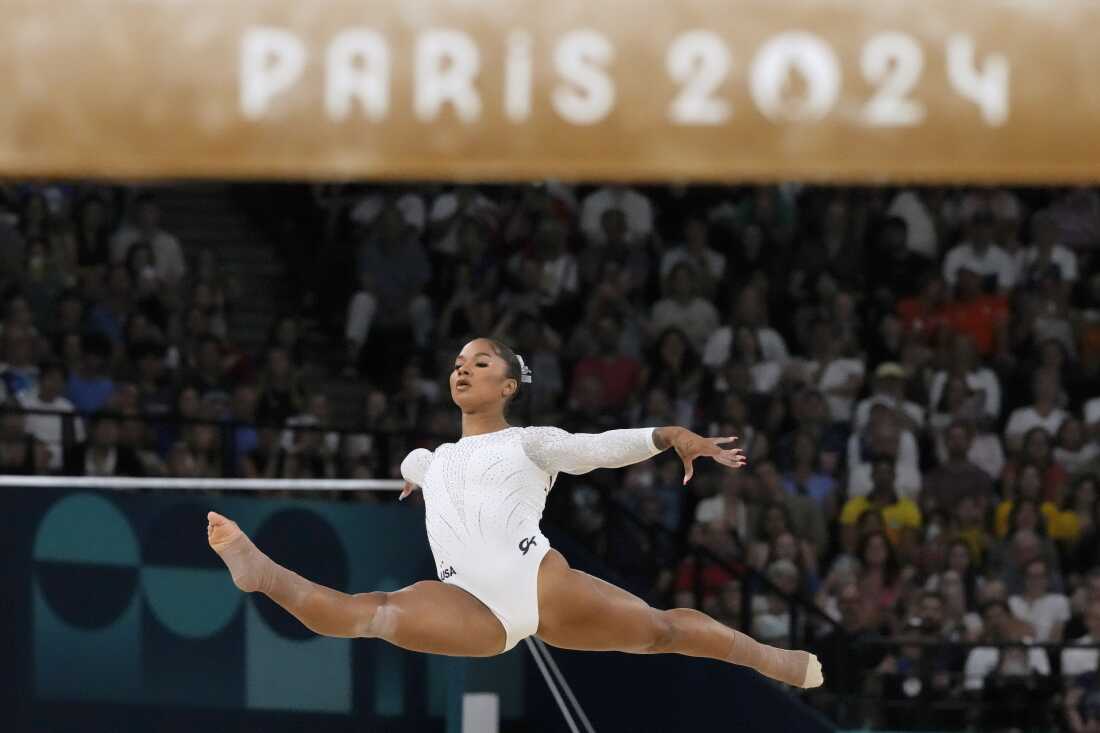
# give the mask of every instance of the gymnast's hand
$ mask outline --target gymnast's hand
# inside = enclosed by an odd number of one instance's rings
[[[663,450],[669,447],[674,448],[684,464],[685,474],[683,483],[686,485],[693,475],[693,461],[700,457],[709,457],[721,464],[735,469],[743,467],[747,461],[743,451],[737,448],[723,448],[719,446],[737,441],[736,436],[728,437],[707,438],[680,427],[663,427],[657,429],[654,437],[657,447]]]
[[[399,497],[399,500],[404,500],[408,496],[418,489],[419,487],[409,481],[405,481],[402,491]]]

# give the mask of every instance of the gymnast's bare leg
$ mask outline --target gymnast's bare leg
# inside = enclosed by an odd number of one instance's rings
[[[573,650],[614,651],[645,654],[670,653],[714,659],[749,667],[768,677],[793,686],[807,688],[821,686],[823,679],[820,664],[815,656],[804,651],[785,650],[762,644],[696,610],[683,608],[667,610],[654,609],[639,598],[605,581],[571,568],[560,553],[551,549],[541,563],[539,577],[539,604],[540,622],[537,635],[550,645]]]
[[[260,551],[234,522],[211,511],[208,515],[208,542],[226,564],[236,585],[244,592],[262,592],[317,634],[345,638],[361,637],[382,639],[407,650],[445,655],[475,657],[493,656],[503,650],[506,639],[504,627],[485,605],[461,588],[436,581],[421,581],[398,591],[348,594],[316,584],[277,564]]]

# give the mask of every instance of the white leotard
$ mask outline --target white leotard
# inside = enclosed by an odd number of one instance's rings
[[[614,430],[599,434],[572,434],[555,427],[509,428],[440,445],[434,452],[422,448],[412,451],[400,466],[404,479],[422,488],[426,511],[426,531],[440,580],[462,588],[479,599],[499,618],[506,631],[506,651],[538,629],[537,577],[540,562],[550,547],[539,526],[548,493],[559,472],[582,474],[597,468],[616,468],[643,461],[660,452],[653,442],[653,428]]]

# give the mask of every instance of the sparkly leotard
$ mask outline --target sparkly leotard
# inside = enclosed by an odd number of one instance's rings
[[[572,434],[555,427],[509,428],[440,445],[435,451],[414,449],[401,464],[402,477],[422,488],[426,509],[426,531],[440,580],[462,588],[482,601],[496,615],[506,630],[506,651],[537,630],[539,621],[537,584],[539,565],[550,546],[539,527],[547,495],[559,472],[582,474],[597,468],[616,468],[643,461],[660,452],[654,444],[653,428],[614,430],[599,434]]]

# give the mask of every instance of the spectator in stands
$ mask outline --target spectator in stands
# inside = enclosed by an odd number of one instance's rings
[[[604,213],[610,210],[618,210],[624,214],[628,241],[635,244],[644,244],[653,232],[654,218],[652,204],[648,198],[633,188],[618,186],[605,186],[586,196],[581,203],[580,214],[580,228],[589,242],[602,242],[604,235],[602,224]]]
[[[899,363],[887,362],[878,366],[873,374],[872,395],[860,401],[856,407],[854,425],[855,429],[862,430],[868,423],[872,406],[879,404],[884,405],[893,410],[905,430],[915,434],[923,430],[925,423],[925,409],[905,398],[906,373]]]
[[[1037,426],[1043,428],[1049,437],[1057,434],[1063,421],[1069,416],[1060,406],[1061,389],[1057,373],[1050,371],[1039,371],[1034,374],[1033,389],[1034,400],[1031,405],[1014,410],[1011,414],[1005,429],[1005,437],[1006,445],[1011,452],[1017,450],[1022,446],[1024,435]]]
[[[1064,594],[1047,591],[1050,573],[1045,560],[1037,558],[1028,562],[1024,570],[1024,587],[1022,593],[1010,596],[1008,600],[1009,609],[1015,617],[1030,624],[1033,631],[1033,638],[1039,642],[1060,642],[1063,637],[1063,628],[1070,618],[1070,608],[1068,599]]]
[[[921,281],[913,275],[921,276],[931,269],[932,260],[912,250],[908,245],[908,225],[905,219],[898,216],[890,216],[880,225],[875,249],[872,253],[868,275],[868,280],[872,285],[878,298],[887,303],[899,298],[905,298],[915,295]]]
[[[110,217],[106,201],[94,195],[83,199],[78,206],[76,228],[77,260],[82,271],[106,266],[110,259]]]
[[[233,463],[234,471],[240,473],[242,469],[242,462],[245,457],[257,449],[259,442],[258,432],[255,425],[256,419],[257,393],[255,387],[250,384],[240,384],[234,390],[231,407],[230,418],[232,422],[232,435]]]
[[[1057,446],[1054,450],[1054,458],[1057,464],[1071,475],[1076,473],[1100,456],[1100,441],[1088,440],[1084,424],[1075,416],[1069,415],[1060,427],[1057,436]]]
[[[979,409],[976,418],[991,421],[999,421],[1001,412],[1001,385],[994,371],[984,366],[978,361],[973,340],[965,335],[958,334],[953,337],[952,342],[949,367],[936,373],[930,387],[930,404],[940,405],[949,378],[963,379]]]
[[[653,333],[658,334],[670,328],[682,329],[689,338],[692,348],[698,352],[702,350],[708,338],[718,325],[718,314],[713,304],[697,294],[696,286],[697,274],[690,264],[683,262],[673,267],[665,282],[666,297],[655,303],[652,310],[650,327]]]
[[[349,303],[346,322],[347,364],[351,374],[358,368],[361,353],[376,319],[384,328],[409,327],[416,345],[422,348],[428,346],[433,318],[430,300],[422,293],[431,276],[431,266],[414,230],[406,225],[398,209],[391,203],[385,207],[363,241],[358,261],[359,287]]]
[[[68,476],[143,476],[145,472],[140,460],[132,448],[119,446],[119,424],[117,418],[110,414],[98,412],[89,417],[89,435],[86,441],[75,446],[68,459],[65,471]]]
[[[598,346],[596,351],[577,362],[573,372],[573,384],[577,383],[588,375],[593,375],[600,380],[607,404],[613,410],[620,411],[628,407],[628,402],[638,389],[642,374],[642,367],[638,360],[623,354],[619,349],[621,330],[620,322],[613,316],[609,315],[602,318],[597,325]]]
[[[45,473],[49,464],[50,456],[47,447],[26,430],[24,414],[10,407],[0,407],[0,473],[12,475],[32,475]]]
[[[676,265],[683,262],[690,264],[699,278],[697,285],[702,296],[713,299],[718,284],[724,277],[726,265],[726,257],[710,247],[708,242],[709,236],[707,222],[701,216],[689,216],[684,223],[684,234],[683,243],[666,250],[661,260],[659,274],[662,279],[668,277]]]
[[[838,491],[837,482],[831,475],[820,470],[816,440],[811,432],[804,430],[795,433],[793,441],[793,462],[791,470],[784,475],[783,485],[790,494],[808,496],[818,504],[828,517],[833,517],[837,511]]]
[[[85,415],[98,411],[106,405],[114,392],[114,382],[106,373],[107,360],[111,351],[110,343],[101,335],[93,333],[85,336],[79,343],[78,361],[70,373],[66,388],[66,397],[71,401],[78,412]]]
[[[763,510],[760,514],[760,526],[767,528],[766,542],[774,542],[778,537],[780,526],[775,520],[777,514],[768,508],[769,504],[782,507],[787,529],[800,539],[802,548],[809,556],[823,553],[828,540],[825,515],[821,511],[819,505],[811,497],[787,492],[782,478],[773,461],[764,458],[754,463],[754,475],[758,482],[758,498]],[[757,541],[765,538],[758,535]]]
[[[182,282],[187,273],[186,264],[178,238],[161,227],[161,209],[153,195],[146,193],[137,197],[133,204],[134,215],[132,221],[118,230],[111,240],[112,261],[116,263],[126,262],[130,248],[139,243],[144,243],[151,247],[153,254],[153,263],[159,280],[167,289],[173,289]]]
[[[261,478],[276,478],[278,466],[277,458],[281,449],[279,445],[279,432],[276,428],[269,426],[262,426],[257,429],[257,443],[255,447],[241,458],[241,473],[244,478],[254,479]]]
[[[83,423],[75,414],[74,405],[62,395],[65,385],[64,367],[59,362],[46,362],[38,369],[39,377],[38,386],[19,395],[19,402],[22,408],[29,411],[49,411],[57,414],[27,414],[25,418],[25,430],[49,449],[48,469],[52,472],[60,471],[63,465],[65,447],[75,442],[81,442],[85,439]],[[69,440],[65,440],[66,430],[70,431]]]
[[[34,360],[34,334],[28,327],[12,327],[4,329],[3,337],[4,345],[4,359],[0,366],[0,379],[9,396],[17,397],[36,388],[40,370]]]
[[[1033,710],[1042,708],[1038,703],[1044,691],[1041,680],[1050,674],[1049,660],[1045,651],[1037,647],[1029,647],[1010,622],[1011,617],[1006,604],[1001,601],[991,601],[982,606],[983,628],[983,640],[990,644],[973,648],[967,656],[964,672],[964,688],[970,692],[986,691],[982,698],[990,703],[984,708],[982,719],[988,729],[1003,729],[1015,726],[1026,727],[1026,721],[1034,715],[1027,710],[1031,704]],[[1019,646],[1005,646],[1015,641]]]
[[[972,439],[969,424],[957,420],[949,426],[945,433],[946,459],[934,470],[924,476],[920,502],[923,511],[928,512],[936,508],[951,511],[958,500],[964,496],[972,496],[978,503],[983,514],[992,506],[994,499],[993,483],[988,475],[969,460]]]
[[[676,327],[670,327],[660,333],[642,371],[641,382],[646,389],[660,387],[675,398],[677,405],[677,414],[685,418],[684,425],[694,424],[694,407],[702,384],[703,372],[696,351],[686,333]]]
[[[894,410],[879,404],[872,407],[870,420],[864,430],[852,434],[847,444],[848,494],[852,497],[864,496],[871,490],[874,483],[873,466],[877,461],[886,460],[893,463],[895,488],[900,495],[914,500],[920,492],[922,479],[919,464],[919,449],[914,433],[902,428]]]
[[[969,224],[969,238],[948,252],[943,265],[944,278],[950,286],[954,287],[961,277],[959,271],[968,270],[984,282],[979,289],[1004,292],[1012,288],[1015,283],[1013,263],[1004,250],[994,242],[994,217],[987,209],[975,213]]]
[[[860,220],[852,218],[848,203],[840,194],[835,194],[826,204],[818,233],[806,238],[798,249],[792,263],[790,286],[797,302],[809,298],[811,293],[819,294],[825,290],[857,290],[862,287],[865,276],[862,226]]]
[[[703,363],[710,368],[719,368],[729,360],[735,347],[735,333],[738,327],[745,326],[752,330],[759,352],[760,360],[764,362],[774,362],[785,368],[790,358],[786,343],[778,331],[768,325],[763,297],[760,288],[752,285],[747,285],[739,292],[727,323],[709,335],[703,353]]]
[[[275,347],[268,350],[266,367],[260,378],[257,412],[257,419],[264,423],[281,425],[289,417],[297,413],[304,407],[306,398],[305,391],[285,349]]]
[[[881,638],[867,622],[859,586],[853,581],[842,586],[836,595],[841,626],[833,628],[816,643],[815,650],[830,681],[828,690],[836,695],[834,718],[839,725],[862,725],[865,721],[863,710],[864,702],[862,693],[870,672],[881,663],[885,648],[876,644]]]
[[[822,472],[831,475],[836,475],[846,450],[847,434],[843,427],[831,421],[825,397],[821,392],[813,389],[804,389],[794,393],[791,398],[792,412],[796,431],[805,433],[814,438],[817,452],[817,460]],[[780,465],[788,467],[793,465],[794,431],[785,434],[779,441],[776,447],[776,458]]]
[[[1049,209],[1036,213],[1031,222],[1032,243],[1023,256],[1023,278],[1025,283],[1036,283],[1050,267],[1057,268],[1061,282],[1066,289],[1072,288],[1078,279],[1078,267],[1077,258],[1073,250],[1062,245],[1059,240],[1060,235],[1058,221]]]
[[[820,390],[826,396],[831,422],[851,423],[855,399],[861,390],[864,382],[865,367],[862,361],[849,355],[850,346],[839,338],[833,323],[820,319],[813,325],[811,358],[803,361],[794,369],[795,378],[806,386]]]
[[[916,504],[910,499],[900,496],[896,490],[894,465],[892,461],[880,458],[874,462],[872,473],[873,484],[869,493],[852,497],[843,506],[840,516],[842,546],[850,552],[855,549],[859,540],[856,530],[857,523],[861,515],[869,511],[881,512],[885,520],[887,536],[903,556],[911,557],[917,541],[917,531],[921,526],[921,514]]]
[[[1057,554],[1053,546],[1047,538],[1034,529],[1023,528],[1010,535],[995,548],[989,560],[990,570],[1002,579],[1008,592],[1014,594],[1021,594],[1025,589],[1025,570],[1033,560],[1043,559],[1050,574],[1048,587],[1060,592],[1063,587],[1061,576],[1057,571]]]
[[[999,294],[988,294],[983,291],[979,273],[964,265],[957,272],[958,281],[955,292],[955,298],[946,304],[943,312],[945,324],[949,332],[970,338],[978,354],[985,358],[1003,354],[1009,347],[1008,323],[1009,319],[1009,304],[1006,296]]]

